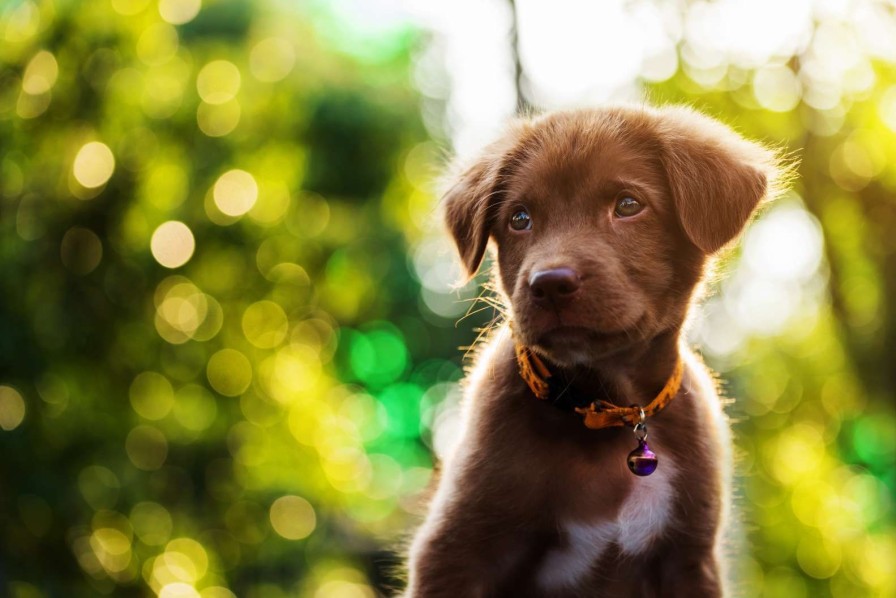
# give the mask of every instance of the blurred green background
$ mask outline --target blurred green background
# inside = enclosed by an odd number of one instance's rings
[[[225,0],[7,0],[0,3],[0,567],[0,596],[370,597],[401,587],[397,555],[419,515],[435,461],[454,437],[464,347],[494,315],[488,304],[475,304],[476,283],[453,292],[459,271],[438,222],[436,180],[458,136],[441,33],[424,19],[358,32],[370,14],[347,16],[347,3]],[[739,522],[732,537],[742,596],[896,596],[894,517],[896,415],[896,64],[882,52],[864,51],[850,11],[861,5],[892,19],[893,3],[859,2],[814,14],[809,38],[789,53],[746,67],[695,41],[690,13],[716,10],[738,15],[731,3],[660,3],[670,22],[684,24],[665,65],[645,60],[635,80],[636,91],[656,101],[688,102],[801,159],[796,187],[753,226],[691,326],[690,336],[725,379],[737,440]],[[552,106],[525,69],[538,64],[524,46],[517,88],[522,104]]]

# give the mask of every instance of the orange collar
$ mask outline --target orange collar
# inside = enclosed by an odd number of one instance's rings
[[[646,406],[633,405],[629,407],[620,407],[607,401],[597,400],[586,406],[575,408],[575,411],[584,417],[584,423],[587,428],[598,429],[621,426],[633,426],[643,422],[641,413],[643,408],[643,418],[653,416],[664,408],[677,394],[681,386],[683,371],[683,361],[679,358],[671,375],[658,395]],[[535,396],[541,400],[549,400],[549,385],[547,381],[553,375],[539,356],[527,347],[516,342],[515,349],[521,376]]]

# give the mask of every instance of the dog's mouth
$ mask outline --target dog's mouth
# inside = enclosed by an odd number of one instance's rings
[[[630,326],[622,327],[598,325],[594,322],[569,322],[558,316],[548,321],[533,321],[527,318],[517,323],[516,332],[519,341],[539,349],[552,360],[562,365],[584,365],[608,358],[617,353],[626,350],[643,339],[640,333],[644,323],[644,314]]]
[[[535,339],[536,344],[548,348],[561,344],[598,343],[604,344],[615,340],[621,341],[631,337],[625,330],[614,330],[608,331],[577,325],[561,325],[538,333]]]
[[[630,337],[625,331],[603,331],[581,326],[561,325],[539,333],[533,339],[532,345],[539,348],[554,361],[563,365],[584,365],[609,356],[618,351],[625,349],[630,343]]]
[[[623,305],[608,304],[604,299],[603,303],[595,302],[589,306],[580,303],[560,309],[549,309],[520,302],[515,303],[512,317],[517,341],[536,349],[560,365],[585,365],[611,357],[616,353],[630,348],[639,341],[644,339],[644,334],[650,327],[647,320],[647,311],[638,309],[635,302],[630,301]]]

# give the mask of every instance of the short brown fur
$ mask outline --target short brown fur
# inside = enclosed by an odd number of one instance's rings
[[[729,498],[728,430],[709,372],[681,342],[681,330],[710,257],[736,237],[776,180],[775,155],[717,122],[686,108],[622,107],[555,113],[516,124],[460,176],[445,196],[446,221],[470,276],[476,273],[490,240],[497,252],[497,283],[509,307],[507,323],[491,336],[466,382],[465,429],[458,446],[447,461],[426,521],[417,533],[410,552],[408,597],[444,596],[721,596],[725,588],[719,538]],[[649,421],[650,441],[666,478],[637,478],[626,469],[625,456],[636,445],[630,429],[588,430],[576,415],[536,400],[519,376],[513,349],[514,338],[533,349],[578,391],[622,405],[647,404],[662,387],[680,356],[686,367],[682,389],[669,406]],[[581,287],[568,301],[547,304],[533,297],[533,274],[557,268],[574,269]],[[620,196],[636,197],[645,207],[638,215],[623,218],[613,213]],[[532,230],[518,231],[507,226],[512,215],[523,208],[532,218]],[[654,504],[653,491],[667,493],[670,501]]]

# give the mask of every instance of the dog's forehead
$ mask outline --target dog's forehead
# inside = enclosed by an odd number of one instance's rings
[[[604,123],[587,123],[571,122],[552,126],[536,132],[517,173],[513,186],[520,190],[538,194],[565,192],[576,193],[584,189],[598,189],[610,183],[632,184],[659,188],[665,180],[656,148],[648,133],[634,126],[627,127],[625,123],[608,126]]]

